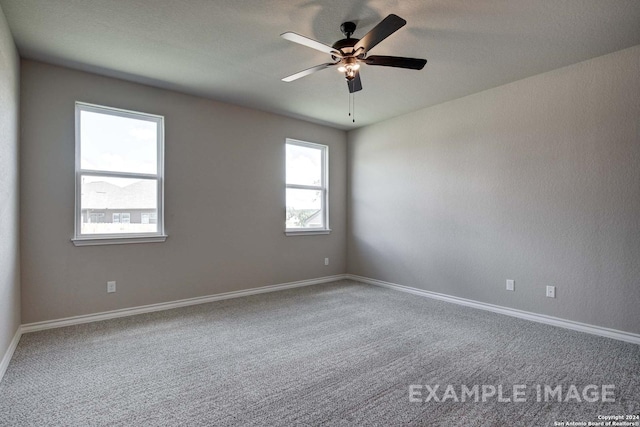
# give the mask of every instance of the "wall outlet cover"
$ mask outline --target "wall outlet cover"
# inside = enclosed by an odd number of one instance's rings
[[[555,298],[555,286],[546,286],[546,297],[553,298]]]
[[[507,281],[506,279],[506,290],[510,291],[514,291],[515,289],[515,280],[512,280],[508,279]]]

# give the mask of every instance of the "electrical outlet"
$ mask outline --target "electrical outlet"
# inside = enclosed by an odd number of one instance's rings
[[[514,291],[515,289],[515,280],[512,280],[508,279],[507,281],[506,279],[506,290],[510,291]]]
[[[546,297],[553,298],[555,298],[555,292],[556,294],[555,286],[546,286]]]
[[[112,293],[116,292],[116,281],[108,281],[107,284],[107,293]]]
[[[324,265],[327,266],[329,265],[329,258],[325,258],[324,261]]]

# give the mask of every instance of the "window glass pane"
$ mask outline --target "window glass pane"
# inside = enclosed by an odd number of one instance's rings
[[[286,144],[286,184],[309,185],[313,185],[322,186],[322,150],[308,147],[291,144]]]
[[[157,232],[157,180],[151,179],[137,179],[91,176],[82,175],[81,180],[81,234],[97,234],[146,233]],[[143,222],[143,214],[149,218],[148,222]]]
[[[142,120],[81,110],[80,115],[81,161],[81,169],[122,172],[157,174],[157,123],[153,121]]]
[[[290,229],[295,228],[322,228],[324,225],[324,216],[322,212],[322,191],[318,190],[286,189],[286,228]]]

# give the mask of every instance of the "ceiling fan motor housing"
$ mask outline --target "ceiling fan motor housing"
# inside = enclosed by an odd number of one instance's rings
[[[348,56],[352,54],[354,50],[353,48],[360,39],[352,38],[346,38],[337,41],[331,46],[335,49],[341,51],[344,55]],[[331,56],[334,60],[337,59],[335,56]]]
[[[333,48],[340,51],[345,55],[348,56],[353,54],[354,50],[353,48],[360,39],[352,38],[351,39],[351,35],[355,32],[356,28],[356,23],[348,21],[341,24],[340,29],[342,33],[346,36],[346,38],[339,40],[332,45]],[[334,56],[331,57],[335,60],[338,59]]]

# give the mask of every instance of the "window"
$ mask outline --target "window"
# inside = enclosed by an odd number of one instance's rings
[[[159,116],[76,102],[76,154],[75,169],[76,183],[74,244],[81,245],[165,241],[163,225],[163,176],[164,118]]]
[[[287,235],[309,234],[326,234],[330,232],[328,221],[328,147],[324,145],[288,139],[286,143],[286,231]]]

